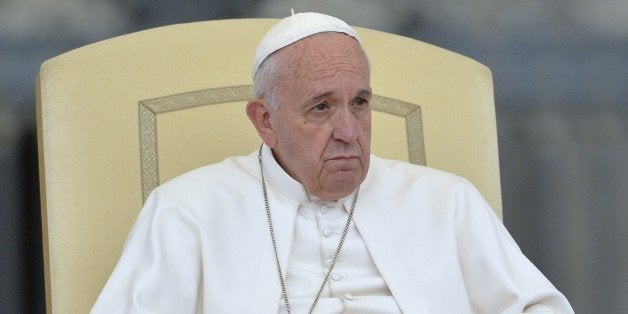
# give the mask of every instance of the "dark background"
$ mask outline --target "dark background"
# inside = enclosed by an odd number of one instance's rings
[[[505,223],[525,253],[567,297],[578,313],[628,313],[628,68],[628,2],[624,0],[562,0],[546,1],[484,0],[462,1],[308,0],[229,1],[155,0],[0,0],[0,313],[43,313],[44,299],[34,111],[34,79],[42,62],[66,51],[97,41],[135,31],[170,24],[215,19],[254,17],[285,17],[293,7],[296,12],[315,11],[335,15],[353,25],[377,29],[419,39],[474,58],[492,69],[494,78]]]

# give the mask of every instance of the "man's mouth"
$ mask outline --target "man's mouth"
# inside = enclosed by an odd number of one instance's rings
[[[352,155],[349,155],[345,156],[338,156],[328,159],[331,160],[347,160],[356,159],[359,157]]]

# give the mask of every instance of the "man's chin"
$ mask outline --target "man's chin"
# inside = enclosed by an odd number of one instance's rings
[[[357,174],[355,170],[337,170],[332,176],[329,181],[327,190],[336,192],[349,194],[355,190],[359,186],[361,182],[361,175]]]

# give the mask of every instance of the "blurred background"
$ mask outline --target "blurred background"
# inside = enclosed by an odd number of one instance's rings
[[[577,313],[628,313],[628,0],[559,0],[549,1],[481,0],[459,1],[395,0],[271,0],[263,1],[125,0],[0,0],[0,313],[41,313],[45,312],[34,108],[34,79],[42,62],[66,51],[100,40],[157,26],[214,19],[288,16],[291,7],[297,12],[316,11],[340,17],[350,24],[408,36],[469,56],[491,68],[494,80],[505,224],[528,257],[569,299]]]

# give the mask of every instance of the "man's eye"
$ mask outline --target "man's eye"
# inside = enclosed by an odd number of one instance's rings
[[[329,106],[325,103],[322,103],[318,104],[312,108],[312,110],[317,111],[323,111],[327,109],[328,107]]]
[[[362,105],[366,105],[368,104],[368,100],[365,99],[360,97],[361,98],[357,98],[354,102],[354,105],[358,105],[358,106]]]

